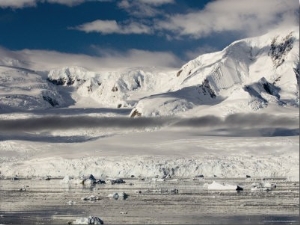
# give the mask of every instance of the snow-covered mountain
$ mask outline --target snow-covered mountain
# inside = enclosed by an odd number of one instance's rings
[[[44,109],[55,107],[106,107],[121,108],[125,107],[132,108],[131,116],[146,116],[189,115],[209,114],[215,111],[222,111],[223,115],[238,112],[249,111],[255,111],[273,106],[284,107],[299,107],[299,76],[300,72],[299,55],[299,34],[297,28],[284,30],[274,31],[259,37],[249,38],[236,41],[221,51],[202,55],[184,65],[179,69],[143,68],[132,68],[101,72],[89,71],[80,67],[66,67],[49,71],[33,71],[22,68],[27,65],[13,54],[8,55],[7,51],[1,50],[0,64],[5,65],[0,67],[0,111]]]
[[[136,112],[142,115],[148,116],[157,115],[168,115],[192,109],[204,109],[200,106],[207,105],[212,110],[223,111],[224,114],[249,110],[254,111],[268,107],[269,105],[290,106],[299,106],[299,33],[295,28],[284,32],[280,31],[271,33],[258,37],[245,39],[234,42],[223,50],[219,52],[211,53],[202,55],[184,65],[178,72],[169,92],[147,97],[139,101],[136,107]]]
[[[30,110],[45,109],[58,106],[68,106],[67,102],[72,101],[65,98],[58,92],[57,88],[53,85],[46,81],[45,77],[40,73],[26,69],[22,68],[5,66],[0,66],[0,112],[7,112],[25,110]]]
[[[96,105],[116,108],[125,107],[132,107],[141,99],[150,95],[158,93],[168,92],[168,87],[165,82],[169,82],[174,76],[175,70],[171,71],[167,70],[152,68],[134,68],[122,69],[114,71],[98,72],[92,72],[80,67],[67,67],[57,70],[51,70],[48,74],[48,81],[59,86],[69,87],[73,87],[74,89],[73,97],[80,106],[81,99],[92,98]]]

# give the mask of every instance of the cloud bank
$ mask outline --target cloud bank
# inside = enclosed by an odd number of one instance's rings
[[[9,54],[15,59],[23,60],[22,63],[27,68],[35,70],[47,70],[65,67],[66,66],[78,66],[83,67],[89,70],[96,71],[111,69],[134,67],[160,67],[179,68],[183,63],[180,59],[170,52],[150,51],[131,49],[123,52],[109,49],[101,49],[103,48],[93,46],[93,50],[97,52],[98,56],[90,56],[82,54],[70,54],[53,51],[35,50],[25,50],[12,52]],[[1,61],[5,62],[1,56],[0,57],[0,64]],[[6,66],[8,64],[2,63]],[[1,54],[1,47],[0,52]]]
[[[265,114],[232,114],[223,119],[215,116],[206,116],[195,118],[162,117],[144,117],[138,118],[116,117],[102,117],[76,116],[72,117],[50,116],[39,118],[20,119],[12,120],[0,120],[0,131],[5,132],[37,131],[46,130],[62,130],[82,128],[136,128],[159,127],[163,127],[167,126],[174,127],[183,127],[206,128],[214,129],[219,128],[227,128],[225,129],[238,128],[246,129],[253,128],[297,128],[298,120],[290,118],[277,116],[273,116]]]

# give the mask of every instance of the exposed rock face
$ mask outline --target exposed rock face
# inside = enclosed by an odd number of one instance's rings
[[[270,52],[269,50],[269,55],[271,58],[273,62],[274,66],[276,68],[280,66],[284,63],[285,59],[285,57],[289,51],[293,48],[294,37],[292,36],[292,32],[289,34],[280,41],[278,41],[278,37],[276,37],[272,40],[271,45]]]
[[[183,70],[179,70],[177,73],[177,77],[179,77],[182,71]]]
[[[68,78],[61,78],[55,79],[51,78],[47,78],[48,81],[56,85],[67,85],[69,86],[74,84],[75,80],[75,79],[71,77],[66,77]]]
[[[139,110],[135,109],[131,112],[130,117],[134,118],[135,117],[139,117],[143,115],[139,112],[137,111]]]
[[[47,96],[43,96],[43,99],[49,103],[52,107],[58,106],[59,104],[56,100],[51,98],[52,97]]]
[[[118,91],[118,87],[116,86],[115,85],[112,89],[112,92],[117,92]]]
[[[203,91],[201,92],[205,95],[209,94],[211,98],[215,98],[216,96],[215,92],[214,91],[211,87],[209,82],[206,78],[201,85],[198,87]]]
[[[56,85],[69,86],[71,86],[75,84],[76,83],[81,84],[85,82],[86,81],[85,77],[87,77],[89,72],[85,69],[80,67],[67,67],[57,70],[53,70],[49,71],[48,77],[47,80],[48,81]]]

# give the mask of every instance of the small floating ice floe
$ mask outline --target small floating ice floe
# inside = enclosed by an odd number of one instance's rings
[[[19,179],[17,175],[16,176],[11,178],[12,181],[16,180],[20,180]]]
[[[111,198],[112,198],[116,200],[120,199],[124,200],[127,199],[128,196],[129,195],[123,192],[119,193],[114,193],[110,194],[106,197]]]
[[[70,182],[70,178],[67,174],[60,182],[62,184],[69,184]]]
[[[90,185],[99,184],[103,184],[107,183],[103,180],[99,179],[97,180],[92,174],[87,178],[83,176],[78,179],[69,178],[71,177],[67,175],[63,178],[64,179],[59,182],[62,184],[72,184],[70,183],[77,184]]]
[[[166,174],[168,175],[163,175],[162,178],[164,179],[168,179],[172,178],[170,174]]]
[[[101,218],[93,216],[88,216],[90,217],[85,217],[76,219],[73,223],[72,221],[72,224],[89,224],[87,225],[94,224],[104,224],[103,220]]]
[[[100,197],[99,197],[92,195],[88,197],[85,197],[81,198],[81,200],[86,201],[95,201],[100,200]]]
[[[117,193],[114,193],[110,194],[106,197],[111,198],[112,198],[116,200],[118,200],[119,196],[119,194]]]
[[[157,182],[164,182],[166,180],[163,178],[152,178],[152,181]]]
[[[204,179],[204,175],[196,175],[193,179],[193,180]]]
[[[75,205],[76,203],[77,202],[71,200],[66,203],[69,205]]]
[[[81,184],[82,180],[80,179],[76,179],[69,177],[71,176],[66,175],[61,181],[60,179],[60,184],[72,184],[70,183],[75,184]]]
[[[82,184],[82,179],[76,179],[72,178],[68,175],[66,175],[61,181],[60,179],[60,184]]]
[[[26,191],[26,187],[24,186],[18,190],[21,192],[22,192]]]
[[[170,179],[172,180],[167,180],[170,182],[178,182],[178,179]]]
[[[213,182],[212,184],[204,184],[204,187],[207,187],[208,190],[234,190],[239,191],[243,190],[243,188],[237,185],[223,184],[225,183],[221,184],[214,181]]]
[[[89,179],[84,179],[82,182],[83,185],[93,185],[94,183],[94,181]]]
[[[126,183],[123,179],[119,178],[115,179],[109,179],[112,185],[115,184],[119,184]]]
[[[171,189],[170,192],[172,194],[178,194],[178,189]]]
[[[275,189],[276,188],[276,184],[271,183],[267,182],[265,183],[252,183],[251,187],[251,191],[271,191]]]
[[[99,179],[97,180],[91,173],[90,176],[87,178],[83,177],[82,180],[82,184],[87,185],[101,184],[105,184],[106,182],[103,180]]]

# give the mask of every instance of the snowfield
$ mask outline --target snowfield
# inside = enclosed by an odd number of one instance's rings
[[[57,68],[49,71],[35,70],[29,67],[30,62],[14,60],[14,55],[1,50],[0,65],[0,168],[1,177],[43,177],[47,176],[58,177],[70,176],[75,177],[92,174],[98,177],[162,177],[168,175],[175,177],[193,177],[200,174],[209,177],[244,177],[248,175],[255,177],[286,177],[291,180],[299,180],[299,76],[300,72],[299,55],[299,37],[298,28],[293,28],[283,31],[274,31],[263,36],[236,41],[221,51],[202,55],[179,68],[137,68],[117,69],[113,71],[90,71],[86,68],[72,67]]]

